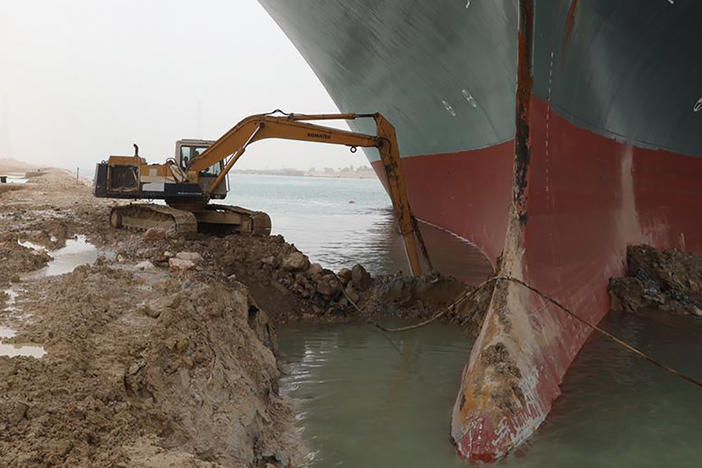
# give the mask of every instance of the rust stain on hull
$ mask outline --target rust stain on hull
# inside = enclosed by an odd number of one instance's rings
[[[530,121],[530,107],[533,85],[532,57],[533,53],[533,0],[521,0],[520,5],[520,20],[518,42],[518,59],[516,105],[515,163],[514,169],[513,199],[521,225],[525,225],[527,220],[526,207],[526,193],[528,169],[531,156]]]
[[[527,309],[530,302],[529,295],[507,283],[495,286],[482,330],[475,344],[462,378],[462,386],[454,408],[452,420],[452,437],[460,454],[474,461],[492,462],[498,459],[525,440],[543,420],[541,407],[533,381],[533,368],[529,363],[534,341],[528,325]],[[500,269],[501,274],[521,278],[523,274],[524,230],[527,223],[527,190],[532,153],[531,110],[533,83],[533,54],[534,0],[519,0],[520,16],[518,42],[518,58],[515,121],[516,128],[513,172],[512,203]]]

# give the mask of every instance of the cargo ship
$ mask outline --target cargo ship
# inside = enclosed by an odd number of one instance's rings
[[[411,205],[418,219],[454,233],[479,247],[500,273],[527,282],[590,322],[598,323],[609,310],[607,280],[624,272],[626,245],[644,243],[659,247],[702,252],[702,86],[702,31],[697,24],[702,16],[702,2],[695,0],[326,0],[259,0],[308,62],[342,112],[381,112],[396,126]],[[467,361],[451,418],[451,436],[460,454],[472,460],[495,461],[528,439],[546,418],[566,371],[592,331],[535,293],[514,282],[498,282],[482,328]],[[381,178],[378,156],[369,152],[368,158]],[[355,123],[357,131],[374,131]]]

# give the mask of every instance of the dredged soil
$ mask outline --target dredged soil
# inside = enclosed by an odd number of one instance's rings
[[[135,267],[134,254],[145,245],[140,234],[112,232],[106,222],[110,203],[91,198],[90,187],[61,171],[52,170],[31,180],[20,189],[0,193],[0,290],[14,287],[18,294],[14,307],[6,307],[0,315],[1,324],[17,329],[18,335],[6,341],[38,343],[48,352],[44,357],[0,357],[0,466],[287,466],[300,456],[290,402],[279,395],[277,385],[279,375],[275,355],[274,331],[266,326],[265,311],[258,309],[244,284],[209,272],[206,265],[180,274],[163,267],[141,270]],[[92,265],[84,265],[65,275],[21,281],[22,274],[43,267],[50,259],[51,251],[64,245],[66,239],[81,233],[106,254]],[[18,239],[45,246],[49,254],[19,245]]]

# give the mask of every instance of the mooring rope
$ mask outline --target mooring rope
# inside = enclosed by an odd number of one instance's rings
[[[448,312],[453,310],[460,304],[476,295],[486,285],[495,281],[499,277],[491,277],[481,283],[475,288],[472,291],[465,293],[459,298],[440,312],[425,321],[413,325],[397,328],[387,328],[377,323],[374,323],[375,326],[385,332],[403,332],[423,327],[445,315]]]
[[[464,294],[450,305],[432,317],[422,322],[409,326],[397,328],[387,328],[377,323],[373,323],[376,327],[385,332],[403,332],[423,327],[445,315],[448,312],[454,309],[463,302],[471,298],[475,295],[485,286],[491,283],[502,281],[508,281],[518,284],[535,293],[581,323],[608,338],[618,345],[624,348],[630,352],[656,366],[663,370],[699,387],[702,388],[702,382],[658,360],[616,336],[574,313],[555,299],[523,281],[519,279],[507,276],[498,276],[487,279],[470,292]],[[347,295],[347,298],[360,313],[360,309]]]
[[[343,294],[347,300],[358,312],[362,314],[362,310],[357,304],[349,295],[346,290],[343,283],[337,273],[331,271],[334,275],[339,283],[341,287]],[[398,355],[402,355],[401,351],[395,342],[391,339],[389,335],[386,334],[379,330],[380,334],[386,339],[398,354]],[[372,325],[374,323],[368,322]]]

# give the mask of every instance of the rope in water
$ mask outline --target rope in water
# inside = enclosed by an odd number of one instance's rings
[[[357,304],[349,295],[343,285],[343,283],[339,277],[338,274],[332,271],[337,280],[340,283],[343,294],[347,300],[357,311],[357,312],[362,313],[361,308]],[[390,336],[379,331],[381,334],[390,344],[398,354],[398,355],[402,355],[402,353],[398,346],[393,341]]]
[[[422,322],[409,326],[397,328],[387,328],[375,323],[376,327],[385,332],[403,332],[419,328],[427,325],[443,316],[448,312],[453,310],[463,302],[471,298],[475,295],[485,286],[492,283],[500,281],[506,281],[515,283],[535,293],[581,323],[601,334],[632,353],[665,371],[699,387],[702,388],[702,382],[658,360],[607,331],[574,313],[552,297],[540,291],[536,288],[519,279],[511,277],[498,275],[490,278],[483,282],[470,292],[464,294],[446,308],[432,317]],[[359,312],[360,308],[347,296],[347,298]]]
[[[463,302],[470,299],[478,293],[485,286],[495,281],[497,277],[491,277],[481,283],[475,288],[472,291],[465,293],[455,301],[440,312],[425,321],[413,325],[397,328],[387,328],[377,323],[374,323],[375,326],[385,332],[403,332],[423,327],[445,315],[447,312],[452,311]]]

